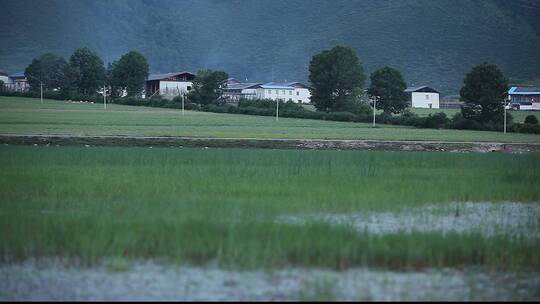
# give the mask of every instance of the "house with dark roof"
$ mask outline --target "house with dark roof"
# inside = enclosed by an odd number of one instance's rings
[[[176,72],[161,74],[151,74],[148,78],[145,83],[145,97],[153,97],[151,96],[159,95],[165,98],[171,99],[177,96],[187,94],[192,89],[193,83],[192,83],[195,77],[195,74],[185,71],[181,72]]]
[[[417,87],[409,87],[403,92],[410,93],[411,98],[410,99],[411,103],[411,107],[416,108],[433,108],[437,109],[440,108],[439,97],[439,92],[432,88],[428,86],[421,86]]]
[[[521,110],[540,110],[540,87],[530,87],[512,86],[508,92],[509,97],[511,102],[510,106],[514,109]]]
[[[302,83],[298,82],[272,82],[268,83],[262,84],[257,87],[257,98],[262,99],[268,99],[286,101],[290,100],[296,103],[310,103],[311,94],[308,86]]]
[[[227,82],[227,87],[223,91],[223,97],[228,101],[232,102],[236,102],[242,99],[256,99],[256,91],[257,87],[263,83],[257,83],[247,82],[243,83],[233,78],[229,78]]]

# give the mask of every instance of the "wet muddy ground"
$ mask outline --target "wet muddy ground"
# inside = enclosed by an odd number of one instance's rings
[[[92,267],[71,266],[58,260],[48,259],[0,266],[0,300],[310,300],[314,299],[331,300],[540,300],[540,273],[513,273],[491,272],[479,269],[450,270],[446,269],[430,269],[423,271],[405,272],[381,271],[361,268],[344,271],[293,268],[269,271],[234,271],[211,266],[199,267],[160,264],[146,261],[130,262],[121,267],[106,263]]]

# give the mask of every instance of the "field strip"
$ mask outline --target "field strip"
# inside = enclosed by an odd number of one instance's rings
[[[338,225],[345,225],[353,227],[356,231],[379,235],[397,233],[424,232],[459,233],[479,233],[487,237],[500,235],[517,236],[536,239],[540,237],[540,205],[535,203],[499,202],[495,203],[481,202],[469,202],[465,203],[458,203],[444,204],[440,206],[430,205],[418,208],[410,208],[397,212],[355,213],[334,213],[303,215],[289,215],[278,218],[276,222],[302,225],[315,221],[320,221]]]
[[[207,300],[215,301],[230,300],[370,300],[380,301],[413,300],[539,300],[538,287],[540,283],[540,274],[533,272],[518,273],[510,272],[496,272],[470,267],[457,270],[445,269],[428,269],[424,271],[399,272],[360,268],[339,271],[317,268],[296,268],[242,271],[224,269],[216,266],[184,266],[157,263],[150,261],[129,261],[125,260],[107,261],[93,267],[83,267],[63,262],[56,259],[31,260],[18,264],[0,265],[0,301],[27,300]]]
[[[258,148],[281,149],[336,150],[377,150],[400,151],[436,151],[459,152],[500,152],[513,153],[540,152],[540,143],[512,143],[490,142],[456,142],[434,141],[393,141],[371,140],[337,140],[315,139],[273,139],[251,138],[221,138],[199,137],[153,136],[136,136],[106,135],[94,136],[80,135],[0,134],[0,144],[44,145],[93,146],[126,146],[161,147],[201,147],[224,148]]]

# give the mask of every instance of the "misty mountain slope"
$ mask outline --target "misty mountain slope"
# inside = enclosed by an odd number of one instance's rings
[[[535,0],[488,0],[484,1],[464,0],[441,1],[419,0],[400,1],[396,0],[340,1],[305,0],[229,0],[174,1],[170,0],[118,0],[110,1],[90,0],[84,1],[62,0],[39,1],[25,0],[1,0],[0,5],[0,26],[5,30],[0,32],[0,68],[12,72],[22,70],[35,56],[50,51],[67,57],[76,47],[87,46],[96,50],[107,63],[118,58],[121,54],[133,49],[141,51],[149,59],[152,71],[196,70],[202,68],[224,69],[233,77],[258,81],[283,80],[307,80],[309,62],[313,54],[337,44],[347,44],[356,49],[367,74],[384,65],[400,68],[409,85],[429,84],[448,94],[457,93],[466,72],[474,65],[486,60],[498,63],[510,79],[515,80],[540,79],[540,5]]]

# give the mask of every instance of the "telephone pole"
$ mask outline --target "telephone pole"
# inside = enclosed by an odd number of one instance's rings
[[[103,98],[104,104],[104,108],[106,111],[106,88],[104,85],[103,90],[103,97],[104,99]]]

